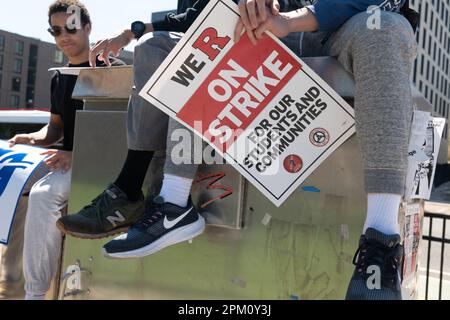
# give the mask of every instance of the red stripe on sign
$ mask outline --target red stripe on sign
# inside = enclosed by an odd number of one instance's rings
[[[273,39],[266,35],[260,40],[256,46],[252,45],[246,34],[238,43],[233,46],[177,115],[177,117],[202,134],[224,152],[229,149],[240,135],[245,130],[301,68],[301,64]]]

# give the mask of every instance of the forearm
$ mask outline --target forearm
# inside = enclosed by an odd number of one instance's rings
[[[319,26],[318,21],[315,14],[310,10],[306,8],[302,8],[297,10],[286,13],[281,14],[286,17],[287,21],[288,19],[289,32],[313,32],[318,30]]]
[[[32,133],[30,135],[32,139],[35,146],[43,147],[47,147],[52,146],[59,142],[63,137],[63,130],[60,128],[54,126],[48,125],[44,127],[40,130],[40,131]]]

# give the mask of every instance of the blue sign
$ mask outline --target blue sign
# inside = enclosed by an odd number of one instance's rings
[[[26,169],[33,165],[33,162],[24,161],[24,158],[28,155],[24,153],[19,153],[8,150],[4,150],[0,149],[0,197],[2,196],[7,186],[15,171],[19,169]]]

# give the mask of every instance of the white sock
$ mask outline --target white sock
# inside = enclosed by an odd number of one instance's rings
[[[45,294],[38,294],[26,293],[25,298],[25,300],[31,301],[32,300],[45,300]]]
[[[169,174],[164,174],[163,184],[160,195],[164,198],[165,202],[168,202],[184,208],[187,206],[193,182],[193,180]]]
[[[401,234],[398,221],[398,214],[402,196],[394,194],[368,194],[368,208],[366,222],[364,228],[364,234],[368,228],[373,228],[387,235]]]

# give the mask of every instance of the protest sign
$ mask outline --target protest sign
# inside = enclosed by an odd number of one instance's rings
[[[19,145],[10,149],[7,142],[0,140],[0,243],[8,245],[9,237],[14,219],[15,212],[23,190],[27,182],[32,175],[34,171],[41,163],[46,156],[39,155],[45,150],[37,148]]]
[[[300,59],[296,56],[278,39],[268,33],[254,46],[246,35],[236,44],[233,40],[234,29],[239,18],[238,7],[229,0],[211,1],[140,93],[142,97],[199,135],[276,205],[280,206],[323,161],[355,132],[354,111],[343,99]]]
[[[408,157],[408,169],[406,181],[405,194],[405,199],[421,199],[428,200],[430,199],[440,147],[442,136],[446,121],[444,118],[435,118],[430,116],[430,113],[416,110],[414,114],[412,126]]]

